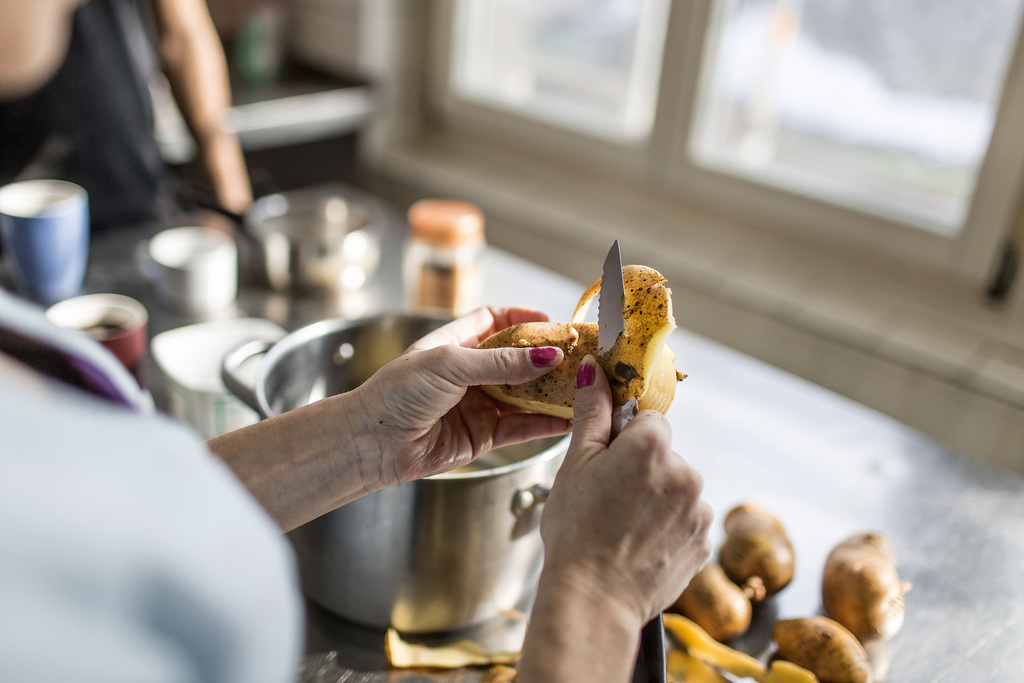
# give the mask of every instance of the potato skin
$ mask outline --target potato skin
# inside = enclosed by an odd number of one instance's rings
[[[557,346],[563,350],[564,360],[548,373],[532,381],[516,385],[490,385],[481,387],[489,395],[500,400],[537,412],[572,420],[576,386],[576,374],[580,363],[587,354],[598,356],[598,328],[596,323],[565,323],[536,322],[520,324],[501,330],[482,342],[479,348]]]
[[[847,628],[860,640],[887,639],[896,633],[902,625],[904,614],[904,595],[910,585],[900,581],[895,565],[895,552],[889,540],[883,534],[866,532],[853,535],[834,547],[826,560],[822,585],[823,606],[827,615]]]
[[[865,650],[855,636],[839,623],[826,617],[815,616],[797,619],[780,620],[774,627],[774,636],[780,657],[785,660],[809,670],[816,675],[820,683],[872,683],[874,678]]]
[[[781,522],[768,512],[753,504],[743,504],[732,509],[726,516],[724,522],[726,537],[719,551],[719,560],[728,578],[742,588],[754,603],[759,602],[777,593],[790,583],[794,574],[795,560],[793,547]]]
[[[694,576],[674,604],[676,610],[699,625],[714,639],[724,643],[746,632],[751,624],[752,608],[750,600],[742,590],[728,579],[720,565],[714,562],[709,562]]]

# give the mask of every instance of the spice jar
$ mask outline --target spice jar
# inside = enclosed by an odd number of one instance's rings
[[[411,309],[421,311],[442,311],[458,316],[479,306],[482,286],[481,256],[485,247],[483,213],[478,207],[470,203],[454,200],[424,199],[413,203],[408,212],[409,230],[404,259],[403,274],[406,290],[407,303]]]

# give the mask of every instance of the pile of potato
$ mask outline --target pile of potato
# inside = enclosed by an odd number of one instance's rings
[[[720,548],[717,562],[709,562],[686,587],[671,610],[691,621],[692,625],[672,614],[665,615],[666,625],[692,656],[705,664],[760,681],[818,681],[822,683],[873,683],[874,677],[863,643],[888,639],[901,628],[904,612],[904,595],[910,586],[899,579],[895,564],[895,554],[889,540],[880,533],[859,533],[840,542],[828,555],[823,572],[822,599],[825,614],[777,621],[773,630],[777,659],[797,666],[766,669],[755,661],[720,645],[743,635],[750,627],[754,606],[781,591],[793,580],[795,560],[792,544],[781,521],[763,508],[748,503],[733,508],[724,519],[726,537]]]

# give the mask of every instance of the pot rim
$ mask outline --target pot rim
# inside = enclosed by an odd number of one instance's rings
[[[381,203],[376,198],[346,184],[338,182],[329,182],[314,186],[277,192],[257,198],[241,218],[245,229],[253,239],[262,244],[272,235],[284,233],[266,228],[269,220],[294,213],[296,202],[300,207],[305,201],[323,199],[338,198],[365,215],[366,223],[359,229],[379,239],[385,228],[386,222],[386,213]],[[278,208],[285,204],[283,212]]]
[[[484,478],[491,478],[515,472],[537,464],[550,461],[562,455],[567,451],[571,435],[566,434],[556,440],[551,446],[540,452],[522,460],[496,467],[463,472],[453,471],[436,474],[423,478],[427,480],[468,480]],[[553,437],[539,437],[543,438],[555,438]]]

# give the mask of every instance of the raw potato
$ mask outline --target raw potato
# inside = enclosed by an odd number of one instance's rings
[[[778,621],[774,628],[774,636],[780,657],[785,660],[811,671],[822,683],[873,683],[873,677],[867,656],[861,644],[853,634],[840,624],[826,617],[816,616]]]
[[[752,609],[751,602],[745,593],[728,578],[720,565],[714,562],[709,562],[696,574],[676,601],[674,607],[683,615],[700,625],[711,637],[720,642],[726,642],[746,632],[751,623]]]
[[[754,603],[759,602],[783,589],[793,579],[795,558],[792,545],[781,522],[768,512],[752,504],[744,504],[734,508],[725,516],[724,525],[727,536],[720,549],[719,560],[727,576],[743,590]]]
[[[895,565],[895,553],[889,540],[880,533],[859,533],[843,541],[831,551],[826,561],[823,577],[822,592],[823,605],[827,615],[847,628],[860,640],[887,639],[896,633],[902,625],[904,616],[904,595],[911,585],[900,580]]]
[[[492,397],[536,412],[572,419],[576,372],[581,361],[588,354],[595,357],[608,378],[616,407],[637,398],[639,408],[666,412],[674,399],[675,384],[685,377],[674,368],[674,355],[665,343],[676,326],[672,310],[671,291],[664,286],[665,278],[655,270],[644,266],[631,265],[623,267],[625,294],[623,304],[624,330],[607,354],[600,354],[598,347],[598,323],[583,322],[589,302],[600,290],[600,280],[591,285],[581,298],[570,323],[523,323],[498,332],[480,344],[480,348],[559,346],[565,354],[563,362],[552,371],[536,380],[516,385],[493,385],[481,387]]]

